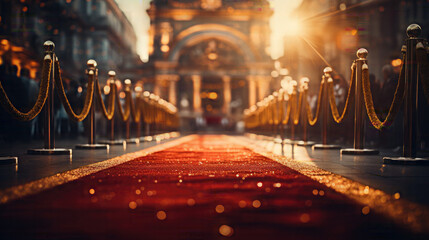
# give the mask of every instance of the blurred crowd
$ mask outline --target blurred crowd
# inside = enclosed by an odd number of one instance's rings
[[[21,112],[28,112],[34,106],[39,92],[40,74],[36,74],[36,78],[31,78],[29,69],[23,68],[19,70],[17,66],[12,64],[4,63],[0,67],[0,79],[1,83],[13,105]],[[31,121],[26,122],[22,122],[12,118],[3,108],[0,108],[0,141],[19,140],[29,140],[43,137],[43,110],[37,117]],[[81,123],[77,123],[70,121],[56,94],[55,95],[55,127],[56,134],[75,137],[84,130]],[[83,90],[79,83],[75,81],[65,81],[66,93],[72,106],[79,112]]]

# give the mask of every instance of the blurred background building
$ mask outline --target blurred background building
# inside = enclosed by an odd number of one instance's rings
[[[52,40],[56,45],[56,52],[60,60],[66,81],[80,81],[84,74],[87,59],[95,59],[99,65],[101,77],[107,76],[107,70],[119,70],[119,74],[130,75],[142,63],[136,52],[136,35],[132,25],[114,0],[1,0],[0,5],[1,22],[0,29],[1,49],[0,55],[2,63],[17,65],[19,75],[22,68],[29,69],[31,78],[38,78],[39,63],[43,55],[43,41]]]
[[[270,39],[269,19],[272,13],[268,1],[220,0],[201,0],[191,1],[161,0],[153,1],[148,11],[151,21],[150,31],[149,64],[153,70],[153,78],[144,86],[162,97],[179,106],[183,119],[197,119],[198,124],[215,126],[221,125],[232,127],[241,117],[243,110],[269,94],[270,74],[272,65],[268,50]]]

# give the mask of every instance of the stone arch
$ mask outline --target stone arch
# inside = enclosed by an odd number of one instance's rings
[[[247,36],[241,32],[233,28],[224,25],[216,24],[198,24],[200,25],[195,25],[184,30],[177,35],[173,43],[171,52],[170,52],[168,60],[173,62],[177,62],[180,56],[180,52],[182,48],[192,45],[205,40],[209,38],[216,38],[223,41],[227,42],[234,46],[241,51],[244,55],[247,62],[252,62],[258,60],[260,57],[258,53],[251,44]]]

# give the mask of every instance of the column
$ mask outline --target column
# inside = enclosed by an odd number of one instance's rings
[[[201,113],[201,99],[200,95],[201,87],[201,76],[197,75],[193,75],[192,77],[193,85],[193,102],[194,112]]]
[[[231,83],[230,85],[231,77],[226,75],[222,77],[224,87],[223,90],[224,100],[223,107],[223,111],[225,115],[230,115],[231,111],[230,107],[231,99]]]
[[[252,106],[256,104],[256,81],[254,77],[255,76],[248,76],[248,80],[249,98],[249,106]]]
[[[169,94],[168,98],[170,103],[176,106],[177,101],[176,90],[176,81],[175,79],[171,79],[170,81],[169,79]]]

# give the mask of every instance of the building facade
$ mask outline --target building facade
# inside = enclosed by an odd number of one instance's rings
[[[43,55],[43,41],[52,40],[56,45],[56,53],[60,60],[66,81],[83,81],[87,59],[96,59],[102,78],[107,77],[107,70],[117,70],[119,74],[129,77],[138,77],[133,72],[141,63],[140,59],[136,53],[136,35],[131,24],[114,0],[26,0],[22,1],[4,0],[0,2],[0,27],[0,41],[1,45],[0,55],[2,63],[16,65],[19,69],[26,68],[30,70],[32,78],[38,78],[39,65]]]
[[[262,0],[247,1],[237,0],[155,0],[148,11],[151,21],[149,63],[151,67],[153,76],[145,89],[151,89],[157,94],[173,103],[178,105],[182,114],[189,116],[204,116],[207,121],[219,121],[222,117],[239,118],[243,110],[265,96],[269,91],[270,75],[272,64],[268,52],[270,33],[268,22],[272,12],[269,7],[268,1]]]

